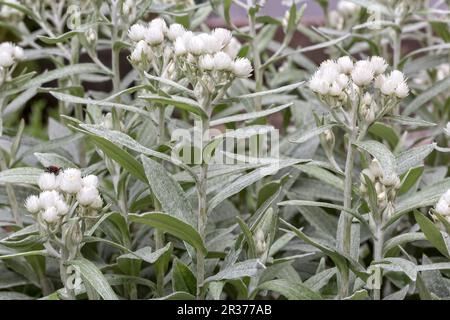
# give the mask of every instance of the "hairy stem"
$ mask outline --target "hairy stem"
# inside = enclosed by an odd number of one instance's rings
[[[249,14],[249,21],[250,33],[253,40],[251,44],[254,65],[255,87],[255,92],[261,91],[263,83],[263,74],[261,66],[261,59],[259,51],[257,46],[256,19],[255,14]],[[262,101],[261,97],[254,98],[256,111],[260,111],[262,108]]]
[[[205,233],[207,217],[207,192],[206,188],[207,182],[207,178],[208,164],[204,162],[203,156],[202,159],[201,170],[197,187],[198,199],[198,231],[200,235],[203,240],[205,239]],[[197,277],[197,299],[203,299],[203,292],[202,287],[205,277],[205,256],[203,252],[197,249],[197,271],[196,269]],[[205,132],[209,129],[209,121],[205,119],[202,123],[202,127],[203,137]]]
[[[383,257],[383,253],[382,253],[384,242],[384,234],[381,225],[377,224],[375,235],[374,244],[374,251],[373,255],[374,261],[378,261],[382,259]],[[377,281],[373,282],[379,286],[375,287],[373,293],[373,299],[376,300],[380,300],[381,298],[381,290],[382,278],[380,274],[380,278],[379,281]],[[376,276],[378,276],[377,273]]]

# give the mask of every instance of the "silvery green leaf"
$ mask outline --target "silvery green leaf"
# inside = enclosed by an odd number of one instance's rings
[[[410,286],[408,285],[407,285],[400,290],[389,295],[383,298],[383,300],[404,300],[409,290]]]
[[[311,163],[312,164],[307,164],[303,165],[299,164],[294,166],[304,172],[310,176],[322,181],[334,187],[339,190],[344,190],[344,181],[340,178],[329,171],[325,169]]]
[[[302,81],[300,82],[284,86],[279,88],[253,93],[243,95],[230,99],[232,100],[236,100],[238,101],[242,99],[248,99],[252,98],[259,97],[276,94],[284,92],[287,92],[298,88],[304,85],[306,81]]]
[[[407,106],[403,112],[403,115],[409,115],[415,112],[422,106],[437,96],[447,91],[450,87],[450,77],[448,77],[436,83],[430,88],[429,88],[419,95]]]
[[[411,242],[424,240],[426,239],[425,235],[421,232],[412,232],[408,233],[404,233],[396,236],[386,241],[383,248],[383,252],[386,253],[395,248],[398,246],[403,246],[403,245]]]
[[[335,126],[337,125],[335,124],[327,124],[312,129],[302,133],[299,137],[293,137],[288,141],[295,143],[302,143],[312,138],[321,134]]]
[[[195,300],[195,296],[189,293],[185,292],[174,292],[168,295],[157,299],[158,300]]]
[[[25,294],[19,292],[9,291],[4,291],[0,292],[0,300],[32,300],[33,298]]]
[[[326,286],[332,277],[336,275],[337,269],[335,268],[329,268],[308,278],[304,283],[306,285],[310,288],[315,291],[319,291],[320,290],[325,286]]]
[[[261,290],[268,290],[276,292],[284,296],[290,300],[319,300],[323,298],[316,292],[311,289],[306,285],[302,283],[297,283],[282,279],[278,279],[265,282],[257,287]]]
[[[376,262],[375,266],[378,266],[384,269],[389,271],[404,272],[412,281],[416,281],[418,269],[416,265],[410,261],[402,258],[392,257],[390,258],[386,258]]]
[[[245,277],[252,277],[256,275],[266,267],[259,261],[255,259],[256,260],[248,260],[243,262],[239,262],[220,271],[213,276],[206,278],[204,284],[213,281],[236,279],[239,279]]]
[[[149,158],[142,156],[141,159],[149,185],[153,193],[161,204],[163,211],[195,227],[197,224],[196,217],[195,217],[190,203],[181,187],[173,178],[161,164]]]
[[[242,176],[237,179],[231,184],[227,186],[210,200],[208,206],[208,213],[212,212],[214,208],[224,200],[239,192],[245,188],[259,180],[268,175],[272,175],[276,173],[281,169],[303,161],[305,160],[297,159],[289,159],[287,160],[280,160],[278,162],[256,169],[249,173]]]
[[[415,193],[411,195],[407,195],[400,197],[395,205],[396,211],[394,215],[385,223],[385,228],[394,222],[405,214],[419,208],[435,205],[441,196],[446,190],[450,189],[450,178],[449,178],[426,187]]]
[[[62,101],[70,103],[82,104],[87,105],[97,105],[103,107],[107,110],[111,110],[113,108],[121,109],[139,114],[151,119],[150,113],[144,110],[144,109],[133,106],[105,101],[101,101],[90,99],[83,98],[59,92],[52,91],[49,93],[56,98]]]
[[[366,151],[379,161],[382,170],[385,176],[392,176],[395,172],[395,162],[396,164],[395,158],[391,151],[383,144],[373,140],[368,141],[358,142],[354,144],[362,149]]]
[[[107,281],[104,276],[98,268],[90,261],[84,258],[78,258],[78,259],[70,261],[70,264],[77,270],[78,270],[83,280],[89,284],[104,300],[118,300],[118,298]]]
[[[190,112],[199,116],[203,118],[207,118],[207,115],[205,111],[196,101],[189,98],[176,96],[166,97],[155,95],[146,94],[148,95],[142,95],[138,98],[154,103],[154,104],[171,105],[182,110]]]
[[[72,162],[66,158],[60,155],[53,153],[41,153],[36,152],[34,155],[42,165],[44,167],[48,167],[52,165],[53,165],[64,168],[76,168],[77,166]]]
[[[430,220],[421,213],[415,210],[414,215],[415,219],[429,242],[442,254],[447,257],[450,257],[448,248],[444,239],[444,235],[436,225],[435,223]]]
[[[151,247],[144,247],[137,250],[131,253],[124,254],[118,257],[117,259],[122,259],[141,260],[151,264],[155,263],[160,257],[170,249],[171,244],[169,242],[165,247],[157,250],[153,252]]]
[[[424,159],[435,149],[436,145],[435,143],[430,143],[432,144],[428,144],[407,150],[395,156],[396,168],[395,170],[398,175],[400,175],[406,172],[410,169],[417,166],[422,165]]]
[[[214,119],[210,122],[210,126],[215,126],[227,123],[234,122],[247,121],[256,119],[270,115],[276,113],[285,109],[293,105],[293,103],[292,102],[280,106],[267,109],[263,111],[245,113],[231,116],[220,118],[214,120]]]
[[[19,184],[23,183],[28,184],[37,184],[38,176],[43,173],[43,169],[33,168],[14,168],[6,170],[0,172],[0,184],[8,183],[15,184]]]
[[[198,250],[206,254],[206,249],[203,241],[196,229],[195,229],[189,224],[173,216],[163,213],[153,212],[148,213],[140,214],[129,214],[130,221],[149,225],[155,228],[160,229],[171,234],[188,243]]]
[[[388,116],[384,117],[384,119],[392,121],[399,124],[414,127],[432,127],[437,125],[437,124],[417,118],[418,117],[414,118],[405,116],[397,115],[390,115],[392,116]]]

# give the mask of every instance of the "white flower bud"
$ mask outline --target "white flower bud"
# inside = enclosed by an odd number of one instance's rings
[[[224,47],[222,51],[229,55],[231,59],[235,59],[237,56],[241,48],[241,45],[237,39],[233,38],[231,38],[230,42]]]
[[[55,206],[57,201],[60,200],[60,196],[59,193],[54,190],[50,191],[45,191],[39,194],[39,206],[43,209],[45,209],[49,207]]]
[[[94,44],[97,40],[97,31],[92,28],[91,28],[86,32],[86,36],[85,34],[87,40],[90,44]]]
[[[201,36],[192,36],[194,37],[190,38],[186,45],[186,48],[188,52],[194,55],[200,55],[204,53],[205,51],[205,44]]]
[[[404,82],[401,82],[397,87],[395,91],[396,96],[401,99],[406,98],[409,94],[409,89],[408,85]]]
[[[151,26],[151,27],[148,28],[145,34],[145,40],[149,45],[154,46],[161,44],[164,40],[164,34],[161,29],[161,28]]]
[[[378,178],[383,177],[383,172],[380,164],[378,160],[377,159],[373,159],[369,166],[369,169],[372,174],[375,178]]]
[[[324,80],[319,77],[320,76],[314,75],[309,82],[309,88],[314,92],[321,95],[326,95],[329,93],[330,87],[327,81]]]
[[[14,60],[12,55],[8,52],[4,51],[0,51],[0,67],[4,67],[6,68],[11,66],[14,64]]]
[[[54,190],[58,189],[59,186],[57,177],[54,174],[45,172],[40,175],[38,181],[39,188],[44,191],[49,190]]]
[[[176,24],[171,24],[167,33],[167,37],[173,42],[179,37],[183,36],[183,35],[186,31],[184,27],[180,24],[178,24],[174,23]]]
[[[347,74],[349,74],[352,72],[353,68],[353,63],[352,59],[348,56],[345,56],[338,59],[337,62],[339,66],[340,72]]]
[[[214,55],[214,67],[216,70],[223,71],[228,71],[232,70],[233,66],[233,63],[231,59],[226,53],[222,52],[219,52]]]
[[[397,87],[397,83],[394,81],[390,79],[387,79],[382,85],[380,89],[383,94],[388,96],[392,96],[395,92]]]
[[[184,42],[182,38],[180,37],[181,38],[177,38],[174,44],[174,51],[176,56],[180,56],[186,54],[187,52],[187,50]]]
[[[230,42],[232,38],[232,34],[229,30],[222,28],[215,28],[213,32],[213,36],[218,40],[222,48],[228,45]]]
[[[403,82],[405,81],[405,79],[404,75],[401,71],[397,70],[393,70],[389,76],[389,79],[396,83],[396,85],[398,85]]]
[[[377,56],[373,56],[370,61],[371,67],[374,72],[376,76],[384,73],[386,70],[388,66],[384,58]]]
[[[149,24],[149,28],[152,29],[154,28],[158,30],[162,33],[165,34],[168,32],[168,28],[166,22],[161,18],[154,18]]]
[[[25,202],[25,207],[27,210],[28,211],[33,214],[37,213],[40,209],[40,202],[38,197],[34,195],[32,195],[27,198]]]
[[[59,218],[57,209],[53,206],[51,206],[44,210],[43,214],[42,212],[42,217],[44,221],[50,224],[52,224],[58,221]]]
[[[374,72],[369,68],[363,66],[359,66],[358,63],[353,70],[351,74],[352,79],[354,83],[358,86],[365,86],[370,84],[374,77]]]
[[[202,55],[199,59],[199,67],[204,70],[209,70],[207,71],[213,70],[214,66],[214,60],[212,56],[208,54],[206,55]]]
[[[130,56],[131,61],[134,63],[139,63],[143,61],[145,61],[149,62],[153,58],[153,54],[151,49],[145,41],[141,40],[137,44]]]
[[[443,199],[440,199],[436,205],[435,209],[437,213],[441,214],[442,215],[446,216],[450,215],[450,204]]]
[[[103,201],[101,197],[99,196],[91,203],[91,207],[94,209],[101,209],[103,206]]]
[[[128,32],[128,37],[134,42],[138,42],[145,39],[145,35],[147,31],[147,28],[144,26],[140,24],[135,24],[131,26]]]
[[[25,59],[24,58],[24,50],[20,47],[19,46],[15,46],[14,49],[13,56],[17,62],[18,61]]]
[[[446,191],[441,197],[441,199],[443,199],[445,201],[450,204],[450,189]]]
[[[206,33],[203,33],[197,36],[203,40],[204,47],[204,51],[210,54],[214,54],[221,50],[222,47],[220,41],[215,37]]]
[[[99,195],[98,191],[96,188],[92,187],[82,187],[78,192],[76,196],[76,198],[80,205],[84,206],[88,206],[92,204],[96,199]]]
[[[367,92],[364,96],[362,100],[364,105],[369,106],[371,105],[373,100],[371,94]]]
[[[351,16],[357,13],[360,9],[360,7],[356,4],[352,2],[342,0],[338,2],[337,8],[340,13],[347,16]]]
[[[82,186],[85,187],[92,187],[97,188],[98,186],[98,177],[94,175],[89,175],[83,178],[82,179]]]
[[[56,201],[55,206],[57,210],[59,216],[63,216],[67,214],[69,212],[69,208],[65,201],[61,199],[60,199]]]
[[[374,87],[378,89],[382,89],[381,88],[386,80],[386,77],[384,75],[380,75],[375,78],[375,80]]]
[[[61,175],[60,184],[60,189],[65,192],[70,193],[76,193],[80,190],[82,186],[81,175],[81,171],[78,169],[73,168],[69,168],[69,169],[64,170]]]
[[[243,78],[249,78],[253,70],[252,66],[250,62],[247,58],[237,58],[233,63],[232,70],[236,77]]]

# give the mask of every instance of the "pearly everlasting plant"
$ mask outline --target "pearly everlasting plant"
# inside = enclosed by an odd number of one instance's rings
[[[271,1],[229,1],[73,0],[56,1],[0,0],[0,299],[195,299],[199,300],[408,299],[448,299],[450,212],[449,144],[450,126],[448,10],[441,2],[395,0],[318,2],[324,17],[308,23],[309,8],[303,1],[280,1],[281,16],[270,16]],[[237,20],[233,12],[245,12],[244,20]]]

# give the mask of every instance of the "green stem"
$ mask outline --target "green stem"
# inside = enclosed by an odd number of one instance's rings
[[[256,25],[256,18],[254,13],[249,14],[249,20],[250,34],[253,39],[251,45],[253,57],[254,66],[255,86],[255,92],[258,92],[262,90],[263,80],[263,75],[261,66],[262,66],[260,54],[258,50],[257,44],[258,38],[257,40]],[[262,101],[261,97],[257,97],[254,99],[255,103],[255,107],[256,111],[260,111],[262,108]]]
[[[164,296],[164,271],[161,267],[157,267],[156,274],[156,287],[157,295],[160,297]],[[158,250],[164,247],[164,235],[163,231],[159,229],[155,229],[154,236],[155,245],[155,249]],[[155,211],[159,211],[161,210],[161,206],[159,202],[154,195],[153,200],[154,198],[154,203]]]
[[[68,276],[66,264],[67,264],[69,256],[69,252],[66,248],[62,248],[61,250],[60,269],[60,275],[62,283],[64,286],[66,297],[69,300],[75,300],[76,298],[74,290],[72,288],[68,287]]]
[[[158,106],[159,112],[159,127],[158,144],[160,145],[164,142],[165,128],[165,110],[164,106]]]
[[[197,185],[198,199],[198,231],[202,239],[205,240],[205,233],[207,217],[207,192],[206,188],[207,182],[207,178],[208,164],[203,161],[202,158],[201,173],[200,171],[199,181]],[[197,299],[199,300],[203,299],[203,292],[202,287],[205,277],[205,256],[203,252],[197,249],[197,288]],[[202,129],[203,135],[209,128],[209,121],[205,119],[202,123]]]
[[[378,261],[382,259],[383,257],[383,253],[382,253],[384,242],[384,235],[381,224],[377,224],[374,241],[374,251],[373,255],[374,261]],[[378,283],[378,281],[373,282],[376,284],[379,284],[379,287],[374,288],[373,295],[373,299],[376,300],[380,300],[381,298],[381,290],[382,278],[379,274],[380,278]],[[377,273],[376,276],[378,276]]]

